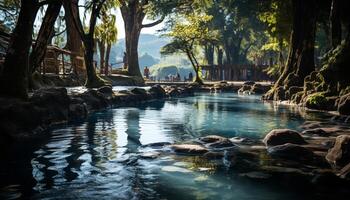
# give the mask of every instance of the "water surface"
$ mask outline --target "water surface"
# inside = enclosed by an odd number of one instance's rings
[[[289,128],[298,130],[300,125],[306,120],[320,120],[328,116],[319,112],[306,113],[294,107],[262,103],[257,96],[241,96],[231,93],[222,94],[199,94],[195,96],[164,101],[156,101],[132,107],[117,108],[92,114],[86,121],[77,122],[58,127],[51,131],[51,137],[31,149],[9,149],[1,154],[2,163],[0,169],[0,198],[16,198],[20,197],[38,199],[188,199],[307,199],[309,194],[296,192],[292,188],[282,187],[278,184],[252,181],[236,176],[232,171],[220,168],[197,157],[163,156],[156,159],[146,159],[140,158],[141,145],[157,142],[180,142],[206,135],[214,134],[229,137],[237,136],[258,139],[263,138],[266,133],[275,128]]]

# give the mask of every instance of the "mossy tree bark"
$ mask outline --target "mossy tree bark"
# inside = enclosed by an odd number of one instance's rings
[[[5,59],[4,66],[0,74],[0,95],[2,96],[19,98],[23,99],[27,99],[28,97],[27,91],[28,87],[28,80],[29,58],[29,50],[32,43],[32,39],[33,27],[37,12],[39,7],[38,5],[38,1],[34,0],[29,1],[25,0],[21,0],[21,7],[16,26],[12,34],[10,42]]]
[[[348,14],[350,7],[350,3],[347,1],[333,0],[330,19],[331,25],[333,50],[332,50],[325,56],[324,63],[320,72],[320,73],[324,79],[324,83],[321,83],[327,86],[324,88],[332,95],[337,95],[343,89],[344,89],[350,85],[350,81],[349,77],[350,71],[349,65],[350,67],[350,17]],[[347,31],[344,39],[341,43],[342,36],[341,33],[343,28]]]
[[[275,95],[280,90],[279,87],[284,87],[284,91],[285,90],[292,86],[303,86],[303,81],[306,76],[315,70],[314,57],[315,34],[316,28],[316,0],[310,0],[306,1],[302,0],[292,0],[293,12],[293,21],[291,37],[290,42],[290,46],[287,63],[284,67],[283,72],[279,78],[276,82],[273,88],[269,93],[265,95],[265,98],[272,100],[275,99],[283,100],[285,96]]]

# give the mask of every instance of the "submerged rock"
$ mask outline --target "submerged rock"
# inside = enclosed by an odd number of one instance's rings
[[[236,148],[237,146],[231,141],[227,138],[215,135],[210,135],[208,136],[202,137],[198,139],[198,142],[202,144],[207,147],[207,148],[216,150],[232,148]]]
[[[178,144],[176,145],[170,145],[170,148],[175,151],[174,152],[178,153],[187,154],[196,154],[194,155],[202,154],[200,155],[207,153],[208,151],[209,150],[200,145],[192,144]]]
[[[271,146],[280,145],[288,143],[297,144],[306,144],[306,143],[302,136],[296,131],[288,129],[275,129],[268,133],[263,140],[266,146]]]
[[[341,135],[337,137],[336,140],[334,147],[331,149],[329,151],[326,157],[327,161],[328,161],[332,164],[336,165],[337,166],[344,166],[350,162],[350,136],[348,135]]]
[[[304,135],[310,135],[325,136],[329,136],[329,132],[326,132],[324,129],[320,128],[316,128],[312,129],[305,130],[301,133]]]
[[[203,143],[212,143],[221,141],[226,140],[228,139],[226,138],[221,136],[215,135],[207,135],[209,136],[200,137],[198,140]]]
[[[268,154],[273,157],[283,158],[287,159],[296,160],[312,160],[315,155],[312,151],[306,148],[296,144],[286,143],[286,144],[274,146],[268,148]]]

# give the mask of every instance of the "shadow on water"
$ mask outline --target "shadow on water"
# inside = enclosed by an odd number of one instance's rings
[[[197,96],[165,101],[154,101],[132,107],[126,107],[108,110],[91,114],[86,120],[57,127],[51,131],[49,138],[40,144],[32,145],[19,143],[2,149],[0,153],[0,199],[19,198],[51,199],[59,197],[63,199],[84,199],[88,198],[103,199],[157,199],[161,198],[170,199],[271,199],[279,197],[286,199],[293,199],[292,192],[279,189],[274,190],[272,186],[254,182],[245,182],[223,169],[216,170],[215,172],[201,171],[213,167],[205,159],[169,157],[152,160],[140,159],[139,152],[141,145],[153,142],[180,142],[205,135],[214,134],[230,137],[239,136],[259,138],[270,129],[281,127],[296,128],[307,119],[318,119],[320,115],[316,113],[311,117],[299,110],[288,107],[261,103],[257,97],[239,97],[233,94],[202,94]]]

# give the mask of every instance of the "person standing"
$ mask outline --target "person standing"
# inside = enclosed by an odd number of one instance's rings
[[[144,76],[147,78],[145,79],[149,79],[149,73],[150,73],[148,68],[147,65],[144,69]]]
[[[128,65],[127,56],[126,52],[124,52],[123,61],[124,64],[123,69],[125,69],[126,70]]]
[[[189,77],[188,78],[190,82],[193,81],[193,77],[192,70],[189,74]]]

